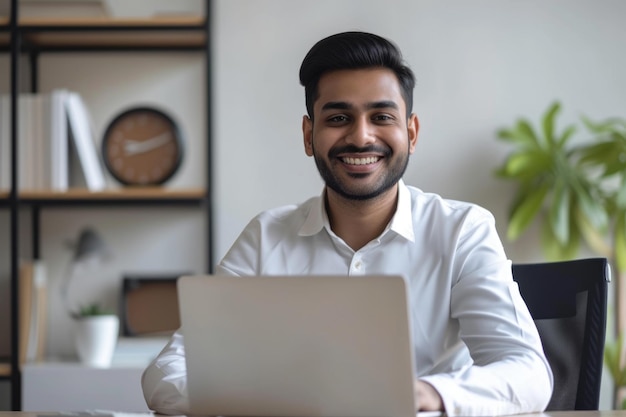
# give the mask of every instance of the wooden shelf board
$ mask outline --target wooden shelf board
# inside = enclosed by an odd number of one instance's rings
[[[23,44],[47,48],[85,48],[89,47],[100,48],[108,47],[137,48],[145,47],[174,48],[178,47],[201,48],[206,45],[207,39],[204,27],[204,16],[189,16],[173,15],[141,19],[135,18],[121,18],[95,17],[87,18],[35,17],[21,18],[18,25],[23,32]],[[0,39],[0,45],[8,45],[9,34],[4,34]],[[0,16],[0,26],[8,24],[8,18]]]
[[[105,17],[25,17],[19,19],[19,26],[25,27],[46,26],[68,27],[75,26],[110,27],[123,26],[155,27],[170,26],[183,26],[196,27],[204,25],[204,17],[193,15],[161,15],[147,18],[127,18]]]
[[[20,199],[55,200],[60,200],[87,199],[97,200],[101,199],[112,200],[118,199],[122,200],[135,199],[139,200],[146,199],[161,199],[165,200],[172,199],[196,199],[203,198],[205,194],[205,190],[201,188],[171,189],[156,187],[138,187],[134,188],[110,189],[94,192],[84,189],[71,189],[65,192],[59,192],[44,190],[27,190],[20,192]]]
[[[204,25],[204,17],[191,15],[162,15],[146,18],[124,18],[102,17],[23,17],[19,19],[19,26],[26,28],[41,27],[77,27],[90,26],[94,28],[129,26],[143,27],[147,29],[151,27],[183,26],[187,26],[191,29],[200,27]],[[8,28],[10,20],[9,16],[0,16],[0,26],[4,26]]]
[[[7,362],[0,362],[0,377],[7,377],[11,375],[11,364]]]
[[[144,200],[188,200],[193,201],[203,199],[206,195],[206,190],[203,188],[194,188],[172,189],[157,187],[132,187],[134,188],[111,189],[95,192],[80,188],[72,189],[65,192],[61,192],[46,190],[25,190],[20,193],[19,198],[26,201],[33,200],[66,201],[70,202],[74,200],[90,200],[94,201],[103,200],[135,200],[139,201]],[[5,190],[0,190],[0,200],[8,200],[9,196],[9,191]]]
[[[155,31],[151,32],[120,31],[103,33],[99,32],[43,32],[29,33],[24,35],[24,40],[30,44],[40,47],[46,47],[50,48],[57,47],[151,47],[158,47],[162,48],[173,47],[195,47],[199,48],[204,46],[206,42],[205,34],[193,31],[159,32]]]

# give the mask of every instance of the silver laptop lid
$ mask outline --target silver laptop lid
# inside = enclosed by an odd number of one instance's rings
[[[404,279],[398,276],[363,276],[251,277],[189,276],[178,279],[179,302],[186,355],[191,414],[234,416],[373,417],[415,417],[413,382],[414,372],[406,286]]]

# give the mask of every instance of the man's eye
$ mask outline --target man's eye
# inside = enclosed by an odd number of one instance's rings
[[[393,117],[387,114],[379,114],[374,117],[374,120],[379,121],[388,121],[393,120]]]
[[[329,122],[334,123],[339,123],[347,121],[349,119],[344,115],[338,115],[328,118],[328,120]]]

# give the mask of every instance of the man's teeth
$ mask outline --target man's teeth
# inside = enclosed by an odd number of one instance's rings
[[[343,158],[343,162],[347,164],[354,165],[362,165],[371,164],[377,162],[379,159],[379,157],[375,157],[357,158],[345,157],[347,158]]]

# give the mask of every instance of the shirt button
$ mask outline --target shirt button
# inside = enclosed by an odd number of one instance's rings
[[[354,266],[356,268],[354,269],[360,270],[362,265],[362,262],[361,261],[357,261]]]

